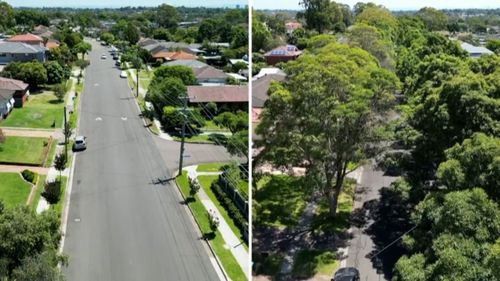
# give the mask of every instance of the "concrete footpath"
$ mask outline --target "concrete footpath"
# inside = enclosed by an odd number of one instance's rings
[[[223,239],[240,266],[248,280],[250,280],[249,271],[250,271],[248,262],[249,256],[248,252],[245,248],[242,243],[237,236],[236,236],[215,205],[204,190],[201,187],[197,194],[202,203],[207,211],[212,210],[216,215],[219,219],[220,223],[218,229],[221,234]],[[198,176],[203,175],[217,175],[221,173],[214,172],[196,172],[197,166],[191,166],[184,168],[188,173],[188,177],[191,179],[197,179]]]

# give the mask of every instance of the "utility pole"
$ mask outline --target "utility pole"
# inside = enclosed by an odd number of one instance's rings
[[[179,97],[183,102],[183,106],[182,111],[183,121],[181,135],[181,143],[180,152],[179,167],[179,171],[178,176],[182,176],[183,159],[184,155],[185,134],[186,125],[187,121],[187,113],[186,115],[187,109],[187,104],[188,98],[187,96],[185,97]]]
[[[68,157],[68,147],[67,149],[68,139],[66,130],[68,129],[67,126],[67,115],[66,106],[64,106],[64,120],[63,131],[65,142],[65,152],[66,160]]]

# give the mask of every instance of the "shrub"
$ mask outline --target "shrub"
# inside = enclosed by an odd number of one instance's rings
[[[26,169],[21,172],[22,177],[25,179],[25,180],[34,184],[36,184],[36,174],[33,172],[29,170]]]
[[[196,179],[193,179],[189,178],[189,184],[190,192],[190,196],[194,198],[194,197],[199,190],[200,190],[200,185]]]
[[[218,182],[213,182],[211,188],[217,198],[223,207],[227,210],[229,215],[233,220],[236,226],[242,233],[246,232],[247,224],[247,220],[243,217],[241,213],[234,203],[227,195],[222,189]]]
[[[42,192],[42,196],[46,199],[48,203],[53,204],[55,204],[59,202],[61,195],[61,182],[59,181],[54,181],[50,182],[46,182],[45,185],[44,191]]]

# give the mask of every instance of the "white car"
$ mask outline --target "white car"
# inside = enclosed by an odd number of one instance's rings
[[[84,136],[77,136],[73,145],[73,149],[74,151],[81,150],[85,150],[86,148],[86,137]]]
[[[122,78],[127,78],[127,75],[126,71],[121,71],[120,76]]]
[[[103,54],[101,57],[101,59],[107,59],[107,56]]]

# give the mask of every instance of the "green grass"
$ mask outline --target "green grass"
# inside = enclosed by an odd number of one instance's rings
[[[45,179],[46,181],[46,176],[44,175],[39,175],[38,180],[36,187],[36,192],[34,197],[31,203],[31,208],[32,210],[36,210],[36,209],[42,193],[44,189]]]
[[[0,162],[9,163],[17,163],[35,165],[41,165],[43,161],[44,152],[46,148],[45,143],[49,144],[48,143],[48,138],[17,137],[19,136],[8,136],[3,144],[0,145]]]
[[[217,230],[215,237],[209,241],[222,264],[226,272],[233,281],[242,281],[247,280],[244,273],[229,249],[224,248],[225,243],[219,232]],[[207,215],[207,211],[197,197],[195,201],[191,201],[189,205],[194,215],[200,226],[202,233],[206,234],[211,232],[209,222]],[[186,172],[184,174],[176,179],[178,185],[185,198],[189,198],[189,186]]]
[[[256,219],[254,225],[270,226],[281,228],[297,225],[299,219],[302,214],[310,195],[307,189],[308,185],[304,183],[302,178],[297,178],[284,175],[274,175],[272,176],[265,176],[257,182],[257,189],[253,196],[255,201],[259,203],[254,212]]]
[[[335,219],[331,219],[329,215],[329,205],[326,199],[320,201],[315,213],[312,221],[311,226],[314,231],[319,234],[323,233],[332,234],[341,232],[347,230],[349,227],[349,218],[353,209],[353,201],[355,182],[354,180],[347,179],[344,184],[344,188],[338,199],[337,212]]]
[[[0,199],[4,204],[8,208],[13,207],[20,204],[25,205],[29,195],[31,191],[31,185],[22,179],[22,176],[18,173],[0,173]]]
[[[76,85],[75,87],[75,91],[78,92],[78,96],[76,98],[75,96],[73,107],[73,113],[69,115],[69,122],[72,129],[74,129],[77,127],[78,123],[79,113],[78,111],[80,103],[81,95],[83,92],[83,81],[81,81],[81,83]]]
[[[49,152],[46,163],[45,162],[45,167],[50,167],[52,165],[56,151],[58,142],[56,139],[53,139],[51,145],[50,151]]]
[[[214,143],[213,141],[209,139],[209,135],[194,135],[196,136],[187,137],[185,138],[185,142],[197,142],[210,143]],[[180,137],[175,136],[173,137],[175,141],[180,141],[183,139]]]
[[[213,182],[217,181],[218,177],[219,176],[198,176],[198,180],[204,190],[212,201],[216,206],[219,211],[222,215],[224,219],[228,224],[235,235],[239,238],[241,242],[245,242],[243,238],[242,234],[238,228],[236,226],[226,210],[221,204],[213,192],[210,187]]]
[[[56,120],[56,128],[60,128],[62,126],[64,111],[63,109],[65,104],[64,102],[58,102],[52,91],[44,91],[41,93],[32,93],[27,101],[22,108],[15,108],[9,116],[8,118],[0,122],[0,126],[9,127],[36,128],[51,128],[52,123]]]
[[[60,199],[58,203],[50,206],[50,208],[51,208],[55,209],[58,214],[61,215],[62,213],[62,209],[64,204],[66,187],[67,185],[67,177],[63,176],[62,179],[61,191],[61,195]],[[59,178],[59,176],[57,176],[57,181]]]
[[[246,181],[242,179],[240,179],[238,187],[238,189],[240,192],[240,194],[248,200],[249,196],[249,185],[248,181]]]
[[[292,271],[292,275],[296,278],[300,279],[304,279],[312,277],[318,274],[331,276],[335,270],[339,265],[337,260],[335,251],[327,250],[301,250],[297,255],[293,267]]]
[[[229,163],[207,163],[203,164],[199,164],[197,168],[197,171],[200,172],[217,172],[221,171],[221,167],[228,164]]]

